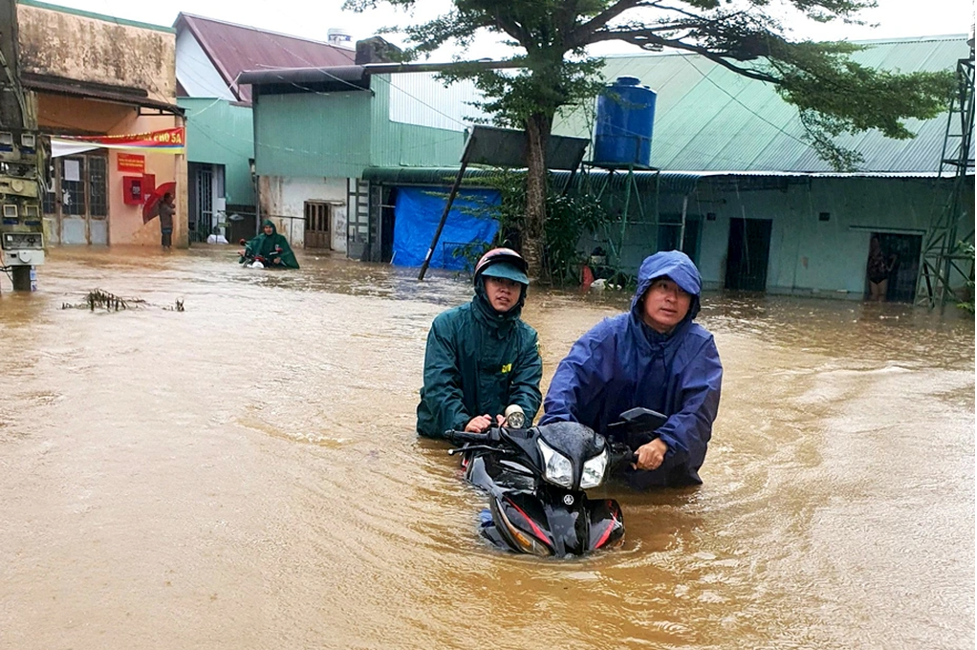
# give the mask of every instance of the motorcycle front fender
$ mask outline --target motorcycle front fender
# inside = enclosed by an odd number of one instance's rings
[[[491,506],[493,518],[499,534],[513,551],[540,555],[547,554],[558,556],[583,555],[602,548],[613,548],[623,543],[625,529],[619,504],[613,500],[590,501],[583,492],[561,492],[554,490],[541,490],[537,492],[507,492],[494,497]],[[550,553],[542,553],[535,544],[526,542],[527,538],[545,547]]]

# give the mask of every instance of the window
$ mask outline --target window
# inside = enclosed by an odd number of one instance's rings
[[[89,191],[89,215],[93,217],[106,217],[108,213],[107,209],[106,174],[106,158],[99,156],[92,156],[87,158],[89,173],[88,179]]]
[[[107,170],[107,156],[97,154],[60,157],[51,160],[46,172],[45,182],[47,186],[42,195],[43,213],[49,216],[68,216],[102,218],[108,217]]]
[[[305,202],[305,212],[306,230],[320,232],[324,232],[329,230],[329,204],[318,202]]]
[[[683,233],[681,214],[667,214],[660,214],[658,230],[658,251],[678,250],[681,242],[681,248],[696,264],[698,259],[700,232],[702,220],[699,215],[687,215]],[[684,234],[684,241],[680,241]]]
[[[63,215],[82,216],[86,214],[85,185],[83,181],[85,170],[85,157],[62,157],[61,162],[61,206]]]

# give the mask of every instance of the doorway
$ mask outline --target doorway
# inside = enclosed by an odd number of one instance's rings
[[[680,250],[688,255],[693,262],[698,264],[699,247],[701,226],[701,218],[697,215],[686,215],[684,229],[682,223],[682,217],[681,213],[669,214],[660,214],[657,235],[658,251]]]
[[[892,266],[889,272],[885,300],[892,302],[911,302],[915,300],[922,243],[922,235],[873,232],[871,237],[879,239],[883,259],[890,261]],[[870,294],[867,273],[865,283],[865,298],[869,298]],[[869,254],[867,250],[866,260]]]
[[[188,185],[189,217],[188,222],[190,243],[206,242],[211,234],[222,234],[219,227],[225,216],[219,211],[224,194],[224,165],[188,163]]]
[[[306,201],[304,205],[304,215],[305,225],[304,242],[305,248],[331,249],[330,225],[331,215],[329,203],[314,201]]]
[[[90,244],[105,245],[109,243],[108,223],[107,168],[107,157],[103,154],[82,154],[53,158],[48,168],[47,187],[43,194],[42,205],[44,216],[52,225],[51,231],[53,243],[80,245]]]
[[[393,187],[382,187],[381,220],[380,234],[381,244],[381,262],[390,263],[393,257],[393,245],[395,222],[395,211],[397,188]]]
[[[725,285],[727,289],[755,291],[765,291],[766,285],[772,226],[772,220],[735,218],[730,220],[730,226],[726,266]]]

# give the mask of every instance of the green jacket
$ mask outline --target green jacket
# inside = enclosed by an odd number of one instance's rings
[[[257,236],[246,243],[245,247],[255,256],[260,256],[270,260],[279,256],[281,260],[280,266],[297,269],[299,265],[287,239],[282,235],[278,233],[275,224],[270,220],[265,220],[262,225],[262,229],[265,225],[271,226],[273,231],[271,235],[266,235],[263,231]],[[277,253],[273,253],[277,246],[281,250]],[[245,258],[241,257],[239,262],[244,262]]]
[[[417,411],[417,432],[424,437],[441,438],[448,429],[462,430],[473,417],[485,414],[492,416],[503,414],[509,404],[518,404],[524,411],[528,421],[532,422],[541,404],[540,381],[543,373],[536,331],[519,318],[525,298],[525,289],[516,307],[502,315],[492,309],[485,297],[480,278],[475,297],[471,303],[444,312],[435,318],[428,336],[424,368],[424,382]]]

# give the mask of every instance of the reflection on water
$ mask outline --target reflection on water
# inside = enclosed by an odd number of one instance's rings
[[[414,270],[358,263],[327,255],[305,256],[297,273],[241,269],[229,248],[167,253],[114,248],[110,251],[54,250],[35,294],[0,294],[0,348],[4,361],[0,407],[0,648],[213,648],[330,647],[466,648],[487,641],[502,648],[951,648],[974,646],[974,325],[951,311],[942,317],[901,305],[737,295],[708,295],[700,320],[715,333],[726,370],[723,400],[700,488],[637,494],[615,484],[597,491],[621,500],[629,532],[623,550],[570,561],[502,555],[477,540],[477,514],[486,500],[466,484],[442,443],[418,440],[412,431],[427,327],[438,312],[471,296],[465,279],[436,271],[417,284]],[[598,320],[627,307],[627,295],[586,295],[533,288],[524,316],[541,333],[545,384],[574,339]],[[148,301],[141,309],[112,313],[60,309],[95,288]],[[181,298],[186,312],[166,311]]]

